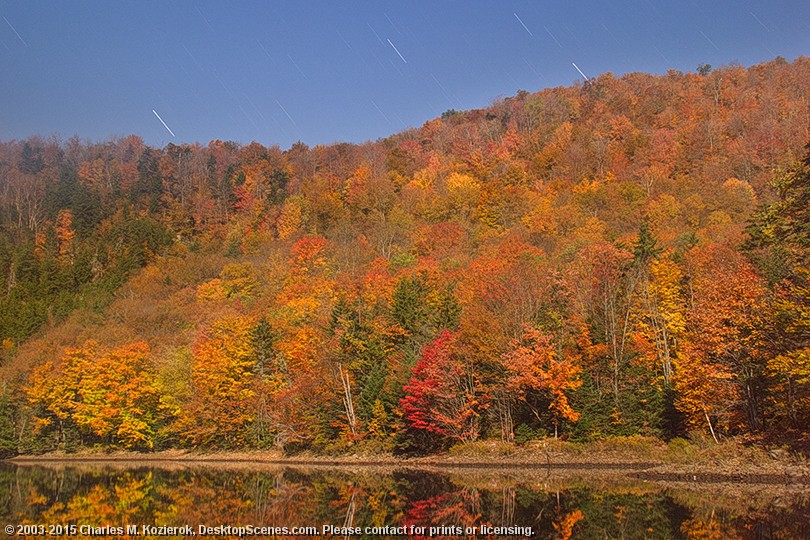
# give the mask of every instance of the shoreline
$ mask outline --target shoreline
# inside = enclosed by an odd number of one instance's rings
[[[39,455],[19,455],[2,461],[19,466],[61,466],[88,465],[188,467],[192,466],[240,468],[253,465],[261,467],[354,468],[363,470],[386,469],[427,469],[453,471],[473,470],[502,471],[507,474],[524,471],[570,474],[580,472],[615,475],[645,481],[659,482],[776,484],[810,486],[810,464],[806,459],[788,455],[774,458],[765,453],[750,456],[735,452],[736,446],[729,448],[721,446],[691,455],[678,455],[646,449],[605,449],[597,444],[575,449],[528,447],[506,449],[494,443],[474,443],[445,453],[415,457],[403,457],[386,454],[319,455],[315,454],[286,455],[279,451],[241,452],[237,451],[209,452],[181,450],[168,450],[150,453],[124,451],[67,453],[55,452]]]
[[[457,458],[444,454],[415,457],[401,457],[388,454],[316,455],[291,456],[273,452],[214,452],[210,453],[172,450],[152,453],[124,452],[47,453],[40,455],[20,455],[3,460],[8,463],[21,464],[58,463],[173,463],[200,464],[256,464],[286,466],[327,466],[336,467],[349,466],[364,467],[486,469],[500,468],[513,469],[573,469],[577,468],[615,470],[638,470],[649,469],[662,465],[658,462],[638,460],[569,460],[551,461],[543,459],[529,460],[504,460],[501,455],[478,456],[474,459],[466,458]]]

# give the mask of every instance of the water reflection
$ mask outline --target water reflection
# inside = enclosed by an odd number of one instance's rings
[[[177,464],[137,467],[94,465],[17,466],[3,463],[0,467],[0,522],[20,526],[16,531],[31,538],[50,537],[73,526],[97,536],[150,538],[170,530],[149,528],[190,526],[196,534],[204,527],[270,527],[263,532],[294,532],[292,527],[315,527],[320,536],[383,537],[466,537],[473,531],[477,537],[522,537],[529,533],[538,538],[810,538],[810,509],[807,487],[702,485],[673,487],[631,480],[620,476],[557,477],[539,472],[451,471],[369,468],[296,468],[241,466],[232,467]],[[205,529],[214,536],[225,537],[236,529]]]

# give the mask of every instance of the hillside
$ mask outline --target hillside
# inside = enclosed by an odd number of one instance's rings
[[[427,452],[482,438],[522,442],[551,435],[582,441],[633,435],[719,439],[735,436],[808,445],[810,410],[810,341],[808,263],[810,171],[810,58],[691,73],[602,75],[583,85],[519,93],[482,110],[448,112],[424,125],[375,142],[281,149],[227,142],[148,148],[136,135],[102,143],[35,139],[0,143],[0,451],[9,454],[98,447],[146,450],[186,447],[218,449],[281,448],[340,452],[349,448]]]

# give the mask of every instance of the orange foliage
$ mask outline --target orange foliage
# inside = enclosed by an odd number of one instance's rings
[[[192,366],[192,380],[193,394],[176,427],[192,444],[212,447],[231,448],[242,446],[246,443],[249,427],[254,417],[251,404],[255,395],[252,384],[254,359],[250,342],[250,332],[253,321],[246,317],[235,316],[217,321],[201,333],[194,347],[194,360]]]
[[[524,401],[528,391],[548,392],[550,396],[549,408],[554,418],[555,427],[561,420],[576,421],[581,415],[572,409],[568,401],[567,393],[579,387],[582,383],[579,377],[582,370],[576,363],[579,359],[578,354],[565,358],[560,358],[558,350],[552,342],[551,336],[533,327],[525,327],[522,339],[512,341],[512,350],[504,355],[502,359],[508,371],[506,384],[511,394]]]
[[[152,365],[148,359],[149,349],[145,343],[139,342],[109,351],[102,350],[95,341],[89,341],[80,349],[69,349],[58,363],[47,362],[32,372],[26,392],[28,400],[38,416],[38,425],[45,426],[58,421],[61,427],[69,419],[82,431],[127,448],[150,448],[154,445],[155,426],[161,407],[160,397]]]

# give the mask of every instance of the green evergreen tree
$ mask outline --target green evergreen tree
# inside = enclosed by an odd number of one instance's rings
[[[0,459],[11,457],[17,454],[17,440],[14,423],[14,409],[7,395],[4,394],[0,396]]]
[[[32,146],[29,142],[25,142],[22,149],[20,157],[19,170],[25,173],[34,175],[39,173],[44,167],[44,162],[42,156],[42,148],[38,146]]]
[[[662,253],[662,248],[658,247],[657,241],[650,230],[647,221],[642,221],[639,230],[638,237],[633,246],[634,261],[637,265],[644,266],[651,260],[656,258]]]
[[[393,294],[393,303],[391,312],[393,320],[406,332],[407,338],[404,348],[405,354],[410,361],[414,361],[423,346],[443,329],[453,330],[457,329],[461,313],[461,307],[449,287],[438,291],[434,284],[430,283],[425,273],[421,273],[412,277],[405,276],[397,284]],[[434,301],[429,301],[433,297]]]

